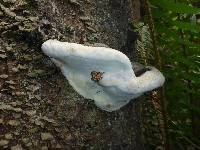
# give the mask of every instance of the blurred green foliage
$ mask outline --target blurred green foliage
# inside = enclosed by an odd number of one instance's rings
[[[168,122],[171,144],[174,145],[178,145],[181,143],[185,145],[191,145],[197,148],[200,148],[200,79],[200,8],[197,7],[200,3],[199,1],[191,0],[150,0],[153,15],[154,19],[155,30],[157,34],[157,41],[158,47],[161,53],[163,65],[163,71],[166,77],[165,92],[166,102],[167,104]]]

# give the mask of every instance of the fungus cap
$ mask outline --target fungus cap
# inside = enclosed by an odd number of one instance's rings
[[[92,99],[98,107],[102,109],[110,112],[119,109],[123,106],[127,104],[130,100],[135,98],[147,91],[150,91],[163,85],[165,80],[164,77],[160,71],[153,67],[148,67],[149,69],[140,76],[136,77],[129,59],[126,55],[114,49],[109,48],[105,47],[97,47],[85,46],[80,44],[74,43],[62,42],[55,40],[48,40],[42,44],[42,49],[45,54],[49,56],[54,63],[60,68],[64,76],[66,77],[70,84],[79,94],[88,99]]]

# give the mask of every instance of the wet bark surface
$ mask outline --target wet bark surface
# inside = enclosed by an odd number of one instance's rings
[[[140,125],[140,108],[139,101],[134,100],[120,110],[110,113],[101,110],[96,107],[92,100],[85,99],[76,93],[58,69],[54,65],[47,56],[43,54],[40,48],[42,43],[48,39],[57,39],[63,41],[74,42],[84,44],[102,43],[107,45],[112,48],[118,49],[126,54],[132,59],[135,57],[133,49],[130,49],[130,39],[128,36],[129,30],[129,24],[132,18],[131,14],[131,5],[129,1],[125,0],[86,0],[82,1],[70,0],[43,0],[39,1],[35,0],[20,0],[11,2],[1,2],[0,17],[2,21],[0,28],[1,36],[0,43],[0,113],[0,148],[42,149],[53,148],[76,149],[135,149],[139,150],[143,148]]]

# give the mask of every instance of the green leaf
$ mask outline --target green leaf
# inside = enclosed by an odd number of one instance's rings
[[[170,11],[172,11],[176,13],[182,13],[195,14],[200,12],[200,9],[195,7],[190,6],[184,3],[176,2],[168,0],[150,0],[151,4],[160,6],[160,7]]]
[[[175,26],[179,28],[180,29],[189,31],[193,31],[200,32],[200,26],[196,25],[194,25],[188,22],[178,21],[171,21],[173,22],[169,22],[171,23]]]
[[[162,34],[161,35],[160,39],[164,40],[168,46],[169,47],[171,45],[176,45],[180,47],[181,45],[179,44],[183,44],[188,47],[189,51],[189,52],[193,53],[197,53],[198,54],[200,49],[200,45],[192,42],[185,38],[183,39],[181,39],[177,32],[172,29],[168,28],[161,24],[157,24],[156,27],[157,34],[158,33]],[[170,41],[169,40],[169,39],[174,39]],[[172,47],[175,48],[175,46]]]

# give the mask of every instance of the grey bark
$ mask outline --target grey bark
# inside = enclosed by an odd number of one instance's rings
[[[16,15],[27,17],[39,17],[32,21],[17,20],[15,16],[1,17],[6,21],[10,19],[13,25],[6,28],[6,31],[2,26],[1,31],[3,36],[1,36],[2,47],[5,51],[7,58],[1,61],[4,68],[0,74],[8,74],[8,78],[1,81],[2,85],[1,90],[8,86],[5,81],[10,80],[14,80],[18,85],[11,93],[1,91],[1,98],[5,97],[4,103],[9,104],[13,100],[20,102],[23,115],[28,110],[36,110],[35,116],[25,116],[20,118],[21,127],[25,127],[24,134],[18,136],[18,144],[25,148],[36,149],[40,149],[42,145],[51,148],[79,149],[83,148],[90,149],[133,149],[137,150],[144,149],[141,133],[140,122],[140,106],[139,101],[134,100],[124,107],[116,112],[108,113],[97,108],[91,100],[87,100],[80,96],[75,92],[61,73],[41,51],[40,46],[45,40],[55,38],[59,40],[85,44],[102,43],[119,50],[128,55],[131,60],[136,59],[136,52],[134,52],[134,39],[130,36],[130,24],[133,18],[131,1],[125,0],[86,0],[82,1],[70,0],[37,0],[28,0],[26,5],[15,11]],[[44,132],[52,133],[53,137],[48,141],[41,139]],[[28,66],[24,70],[16,67],[19,71],[13,74],[13,67],[20,64]],[[26,136],[28,133],[32,144],[28,145],[22,141]],[[33,133],[29,133],[29,130],[25,128],[29,122],[31,127],[38,130]],[[13,139],[8,147],[16,144],[15,138]],[[11,4],[1,3],[11,10]],[[10,45],[9,40],[16,44],[16,48]],[[16,50],[11,52],[5,49],[11,47]],[[26,30],[25,24],[30,26],[31,30]],[[17,95],[17,89],[25,95]],[[19,13],[25,10],[31,13]],[[24,57],[19,60],[16,56]],[[9,131],[15,132],[16,128]],[[4,9],[2,12],[8,15]],[[5,118],[6,114],[0,114]],[[6,99],[10,96],[10,100]],[[6,126],[1,127],[7,129]],[[24,51],[19,51],[24,48]],[[34,121],[39,120],[40,122]]]

